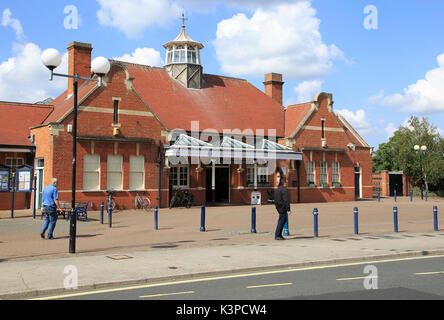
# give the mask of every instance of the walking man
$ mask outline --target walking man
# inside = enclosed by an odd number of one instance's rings
[[[45,221],[42,227],[41,232],[41,238],[45,239],[45,233],[49,226],[48,239],[54,239],[53,233],[55,228],[58,216],[58,212],[56,211],[61,211],[60,205],[58,200],[57,179],[53,177],[52,183],[43,189],[42,197],[43,203],[43,211],[45,215]]]
[[[275,191],[274,196],[275,206],[279,214],[278,222],[275,233],[275,240],[284,240],[286,239],[282,236],[282,232],[285,224],[288,220],[288,213],[292,214],[291,213],[289,194],[286,188],[287,182],[285,175],[279,173],[279,183],[278,187]]]

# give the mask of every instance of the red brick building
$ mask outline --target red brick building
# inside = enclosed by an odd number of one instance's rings
[[[111,70],[105,78],[103,88],[92,82],[82,82],[79,88],[79,95],[76,197],[78,201],[91,201],[96,209],[106,198],[106,190],[116,190],[115,200],[120,208],[133,208],[136,191],[146,191],[153,205],[167,206],[175,189],[186,189],[195,195],[195,204],[222,203],[250,203],[252,191],[261,191],[263,203],[268,198],[267,191],[274,189],[274,174],[276,166],[281,166],[288,177],[292,202],[345,201],[372,197],[372,172],[371,149],[353,128],[340,116],[334,114],[332,94],[319,93],[313,102],[283,108],[282,103],[283,75],[272,73],[265,75],[265,93],[253,86],[247,80],[203,73],[200,55],[203,45],[189,38],[183,26],[180,36],[166,44],[166,66],[159,68],[111,60]],[[59,195],[62,200],[70,201],[71,189],[73,101],[71,83],[66,91],[52,102],[54,111],[38,125],[31,128],[36,147],[35,159],[44,165],[44,186],[54,177],[59,178]],[[69,73],[90,78],[92,45],[74,42],[69,45]]]
[[[40,124],[46,119],[53,110],[52,106],[37,104],[32,104],[8,102],[0,102],[0,163],[12,169],[12,174],[15,174],[15,169],[23,165],[38,166],[34,161],[35,150],[34,139],[30,133],[30,127]],[[29,208],[31,204],[31,195],[26,193],[16,193],[14,197],[14,209],[20,209]],[[11,192],[0,192],[0,210],[11,209]],[[38,183],[43,183],[43,176],[40,171],[36,170],[38,178]]]

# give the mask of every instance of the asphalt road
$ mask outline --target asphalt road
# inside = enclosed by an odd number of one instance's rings
[[[213,277],[184,279],[175,281],[137,285],[129,287],[113,288],[68,294],[42,298],[45,299],[84,300],[175,300],[181,307],[188,301],[200,300],[237,301],[247,300],[251,301],[272,300],[328,300],[332,299],[363,300],[381,299],[386,300],[444,300],[444,255],[404,258],[397,258],[380,261],[357,262],[338,265],[326,265],[286,269],[257,271],[253,273],[217,275]]]

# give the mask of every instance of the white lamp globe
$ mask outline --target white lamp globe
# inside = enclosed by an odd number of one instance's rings
[[[42,63],[49,69],[52,70],[56,68],[61,64],[62,60],[62,58],[60,54],[56,49],[51,48],[44,51],[41,56]]]
[[[92,72],[100,76],[104,76],[105,75],[109,72],[110,68],[110,65],[109,60],[103,57],[98,57],[92,61],[91,68]]]
[[[421,148],[422,151],[426,151],[427,149],[427,148],[424,144]]]
[[[414,148],[414,150],[419,151],[420,150],[420,146],[419,145],[415,145]]]

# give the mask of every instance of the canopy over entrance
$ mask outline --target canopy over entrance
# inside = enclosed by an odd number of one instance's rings
[[[302,160],[302,153],[293,151],[291,148],[284,146],[266,139],[256,138],[256,145],[251,145],[229,137],[224,137],[222,142],[208,143],[187,135],[181,134],[177,139],[175,143],[169,147],[166,152],[166,157],[170,158],[179,157],[197,157],[207,159],[214,159],[219,158],[240,160],[244,159],[253,160]]]

